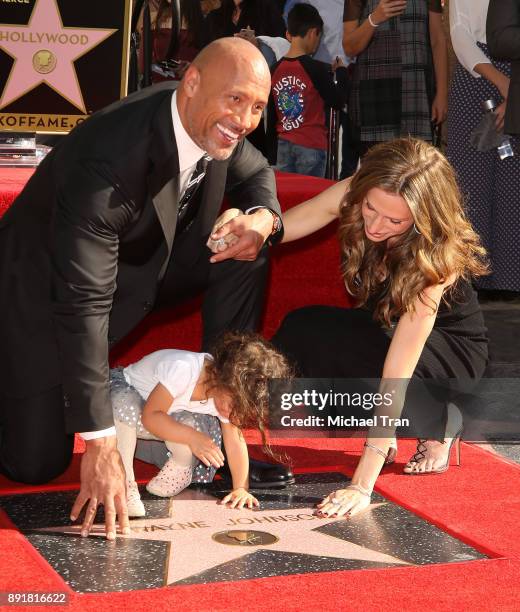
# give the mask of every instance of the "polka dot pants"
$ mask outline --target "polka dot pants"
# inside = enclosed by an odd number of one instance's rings
[[[134,387],[128,384],[123,374],[123,368],[110,369],[110,392],[114,419],[118,420],[136,428],[138,438],[148,440],[160,440],[143,427],[141,419],[142,410],[145,402]],[[222,435],[219,421],[217,417],[186,411],[181,411],[168,415],[174,420],[189,426],[209,436],[220,449],[222,445]],[[193,473],[191,482],[200,483],[212,482],[216,471],[215,467],[208,467],[194,457]]]
[[[498,104],[502,99],[497,89],[484,78],[475,78],[457,63],[451,87],[449,104],[447,157],[455,168],[466,203],[469,218],[487,250],[491,265],[491,274],[477,280],[478,288],[520,291],[520,193],[518,186],[520,175],[520,141],[518,137],[511,139],[515,156],[501,160],[495,149],[485,152],[474,150],[469,143],[470,134],[479,122],[483,113],[482,102],[491,98]],[[510,65],[505,62],[492,62],[502,72],[510,75]],[[486,45],[478,45],[487,54]]]

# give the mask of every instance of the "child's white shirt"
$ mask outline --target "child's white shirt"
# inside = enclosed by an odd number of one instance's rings
[[[185,410],[191,412],[216,416],[222,423],[229,423],[228,419],[219,414],[212,398],[204,401],[195,401],[190,399],[203,368],[205,359],[213,359],[209,353],[198,353],[175,349],[167,349],[154,352],[144,357],[139,361],[124,368],[123,373],[127,383],[133,386],[145,401],[158,383],[162,384],[173,397],[173,401],[168,410],[168,414]]]

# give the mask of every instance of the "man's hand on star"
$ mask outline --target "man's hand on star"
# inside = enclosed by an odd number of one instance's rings
[[[233,259],[243,261],[253,261],[257,258],[258,254],[264,243],[271,234],[273,229],[274,218],[271,212],[267,209],[259,209],[252,214],[248,215],[243,214],[235,217],[223,225],[215,232],[211,234],[210,239],[214,242],[226,237],[229,234],[233,234],[236,238],[227,248],[219,253],[213,255],[210,259],[211,264],[223,261],[227,259]]]
[[[113,540],[116,536],[116,515],[118,520],[121,533],[127,536],[130,532],[128,514],[126,503],[125,474],[120,455],[117,449],[116,436],[108,436],[86,441],[86,450],[82,458],[80,475],[81,487],[72,509],[70,517],[72,521],[76,520],[85,505],[87,505],[85,516],[80,533],[84,537],[89,536],[96,514],[98,505],[103,504],[105,515],[105,529],[107,539]]]

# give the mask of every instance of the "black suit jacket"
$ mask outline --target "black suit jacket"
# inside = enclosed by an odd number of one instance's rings
[[[48,155],[0,223],[0,389],[8,395],[24,397],[61,384],[70,402],[66,415],[68,432],[98,430],[113,425],[108,382],[108,345],[126,335],[152,308],[160,279],[165,270],[174,239],[177,219],[179,167],[171,115],[171,99],[175,84],[167,83],[145,89],[95,114],[66,137]],[[219,212],[225,192],[233,204],[243,210],[254,205],[268,206],[279,213],[274,176],[264,157],[245,140],[238,145],[229,160],[210,162],[201,187],[201,203],[193,230],[201,241],[194,245],[194,257],[201,256],[202,247]]]
[[[506,110],[504,131],[508,134],[520,134],[520,0],[490,0],[487,18],[486,38],[490,53],[496,58],[512,62],[512,73]]]

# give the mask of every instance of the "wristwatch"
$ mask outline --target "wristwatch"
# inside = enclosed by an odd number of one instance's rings
[[[271,213],[273,220],[273,224],[271,233],[265,242],[270,246],[271,246],[277,243],[282,239],[283,235],[283,223],[279,214],[270,208],[265,206],[255,206],[245,210],[245,214],[252,214],[258,210],[264,209]]]

